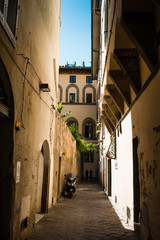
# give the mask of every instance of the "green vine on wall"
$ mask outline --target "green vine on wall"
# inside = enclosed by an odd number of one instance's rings
[[[100,144],[87,143],[87,141],[86,141],[84,136],[81,134],[79,132],[75,123],[73,123],[69,126],[68,127],[71,132],[73,136],[76,140],[76,144],[77,148],[79,151],[80,152],[87,152],[91,151],[96,150],[96,147]]]
[[[80,152],[87,152],[91,151],[96,150],[96,148],[99,144],[88,143],[85,139],[85,137],[81,134],[79,132],[75,123],[73,123],[69,126],[68,127],[73,136],[76,140],[76,144],[77,148],[79,151]],[[57,111],[61,114],[63,108],[62,104],[62,100],[61,102],[57,104]],[[68,112],[63,115],[61,115],[62,118],[66,117],[71,114],[71,111]]]

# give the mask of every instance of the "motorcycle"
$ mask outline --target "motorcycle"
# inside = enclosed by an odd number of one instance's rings
[[[66,182],[64,188],[64,195],[65,193],[66,192],[69,198],[72,198],[73,194],[76,190],[76,180],[77,176],[73,175],[75,174],[69,173],[66,175],[64,175],[66,180]]]

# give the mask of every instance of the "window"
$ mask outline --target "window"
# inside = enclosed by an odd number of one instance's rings
[[[76,83],[76,76],[70,76],[70,83]]]
[[[90,93],[86,93],[86,103],[92,103],[92,94]]]
[[[78,128],[77,122],[76,122],[73,120],[67,122],[67,126],[72,126],[70,125],[75,124],[77,130]]]
[[[16,30],[17,22],[17,18],[19,6],[19,0],[0,0],[0,21],[3,26],[5,29],[13,44],[14,42],[15,44]]]
[[[104,29],[105,27],[104,34],[104,38],[105,42],[104,42],[106,46],[106,44],[108,33],[108,0],[106,0],[105,3],[105,24]]]
[[[86,76],[86,83],[92,83],[92,77],[90,76]]]
[[[75,93],[70,93],[69,98],[69,102],[75,102]]]
[[[94,160],[94,152],[93,151],[91,152],[90,150],[88,153],[87,151],[84,155],[84,158],[85,162],[93,162]]]
[[[85,137],[88,138],[92,138],[93,136],[93,123],[91,122],[86,122],[85,125]]]
[[[75,124],[77,129],[78,129],[78,122],[76,118],[72,117],[71,117],[67,119],[66,122],[67,125],[70,126],[73,124]]]

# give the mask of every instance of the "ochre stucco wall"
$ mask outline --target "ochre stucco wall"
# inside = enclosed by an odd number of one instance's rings
[[[71,172],[72,173],[76,176],[79,173],[80,165],[79,153],[76,150],[76,141],[70,132],[64,120],[58,112],[56,114],[55,128],[55,132],[54,137],[55,135],[54,144],[54,149],[53,147],[54,154],[54,158],[53,179],[53,204],[55,204],[60,196],[62,195],[65,182],[64,175]]]

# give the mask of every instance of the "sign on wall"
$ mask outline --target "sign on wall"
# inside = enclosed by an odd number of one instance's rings
[[[19,183],[20,181],[20,174],[21,166],[21,162],[17,162],[16,175],[16,183]]]

